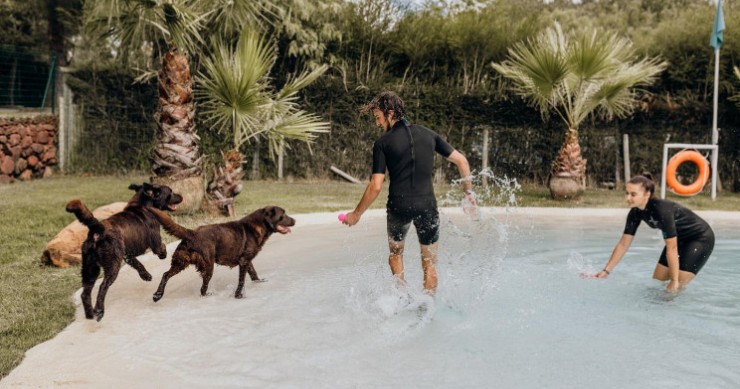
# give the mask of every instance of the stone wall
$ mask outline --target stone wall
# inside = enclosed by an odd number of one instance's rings
[[[58,119],[54,116],[46,115],[32,117],[12,118],[0,118],[0,183],[10,183],[17,179],[25,181],[35,178],[47,177],[52,174],[51,166],[58,164],[58,151],[56,145],[58,134]]]

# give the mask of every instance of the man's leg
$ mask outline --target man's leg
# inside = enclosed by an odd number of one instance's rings
[[[399,279],[401,285],[405,285],[404,276],[403,254],[404,248],[404,241],[395,241],[390,237],[388,238],[390,253],[389,260],[389,264],[393,275]]]
[[[437,261],[438,241],[430,245],[421,245],[421,258],[424,277],[424,285],[425,293],[435,296],[438,280],[436,265]]]

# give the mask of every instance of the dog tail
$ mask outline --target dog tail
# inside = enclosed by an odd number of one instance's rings
[[[66,207],[66,211],[74,214],[78,220],[83,224],[88,227],[90,231],[97,232],[102,232],[104,228],[103,224],[99,220],[95,218],[91,211],[78,199],[74,199],[67,203]]]
[[[158,209],[151,207],[147,207],[147,210],[151,212],[161,224],[165,231],[174,236],[180,239],[192,239],[194,236],[194,231],[186,228],[176,223],[170,218],[168,214]]]

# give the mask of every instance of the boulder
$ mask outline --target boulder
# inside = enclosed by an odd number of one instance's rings
[[[46,246],[42,254],[42,262],[59,267],[66,267],[70,265],[75,265],[81,263],[81,246],[83,242],[87,237],[88,232],[88,228],[79,222],[74,221],[61,230]],[[121,212],[126,206],[127,202],[117,202],[97,208],[93,211],[93,215],[99,220],[105,219],[116,213]]]

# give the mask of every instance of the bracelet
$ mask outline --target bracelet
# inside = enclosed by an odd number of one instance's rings
[[[608,271],[605,267],[602,271],[606,273],[608,275],[610,275],[610,271]]]

